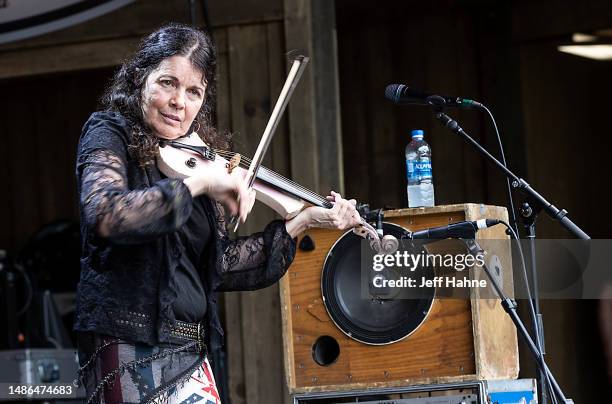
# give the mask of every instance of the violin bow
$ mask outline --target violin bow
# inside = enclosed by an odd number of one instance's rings
[[[297,55],[294,59],[287,78],[269,119],[257,149],[249,167],[246,178],[249,188],[251,188],[255,180],[259,168],[284,111],[285,111],[287,104],[297,85],[309,60],[307,56]],[[239,222],[236,216],[232,218],[232,222],[235,222],[234,228],[234,232],[238,230]]]

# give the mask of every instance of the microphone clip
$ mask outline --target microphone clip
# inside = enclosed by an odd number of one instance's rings
[[[376,209],[370,209],[369,204],[357,204],[356,209],[359,213],[363,219],[374,226],[380,238],[382,238],[384,234],[383,228],[384,212],[382,208]]]
[[[385,235],[383,226],[384,216],[384,212],[383,208],[375,209],[371,210],[368,204],[358,204],[356,208],[357,210],[365,221],[373,224],[379,239],[371,240],[370,243],[371,248],[379,254],[391,254],[396,252],[399,247],[399,242],[395,236],[389,234]]]

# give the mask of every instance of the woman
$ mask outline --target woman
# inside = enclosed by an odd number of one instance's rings
[[[191,27],[173,24],[163,27],[143,40],[137,52],[117,72],[103,100],[106,110],[92,114],[84,127],[79,144],[76,169],[80,202],[82,245],[82,270],[78,289],[75,328],[79,333],[80,378],[88,392],[88,402],[121,403],[152,402],[181,402],[187,398],[220,402],[206,355],[208,347],[219,347],[223,334],[217,312],[215,291],[252,290],[271,285],[283,276],[295,254],[295,237],[309,226],[348,229],[359,223],[353,200],[346,201],[334,192],[331,197],[335,202],[333,209],[309,207],[289,221],[274,220],[260,233],[231,240],[225,230],[225,210],[244,222],[254,203],[254,193],[237,172],[211,171],[182,180],[167,178],[154,165],[159,139],[175,139],[196,131],[212,147],[228,149],[229,141],[214,130],[210,121],[214,99],[215,51],[209,35]]]

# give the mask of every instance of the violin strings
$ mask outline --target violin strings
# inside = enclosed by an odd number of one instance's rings
[[[291,180],[271,170],[264,166],[261,166],[272,176],[274,176],[282,180],[293,184],[295,188],[298,188],[309,194],[324,204],[327,203],[331,203],[327,199]],[[380,240],[380,237],[376,231],[364,218],[360,218],[361,220],[361,225],[365,227],[371,239],[376,239]],[[238,152],[231,152],[219,149],[212,149],[217,153],[223,157],[232,158]],[[241,159],[238,165],[242,167],[248,169],[252,160],[245,156],[241,155]]]
[[[261,172],[272,178],[285,184],[293,189],[297,193],[305,194],[316,200],[320,202],[318,203],[325,204],[330,202],[327,199],[291,180],[271,170],[264,166],[262,166],[263,170]],[[248,169],[250,164],[244,162],[242,165],[243,168]]]
[[[286,183],[299,190],[311,196],[323,204],[331,202],[325,198],[318,194],[283,176],[279,174],[274,171],[262,166],[270,176],[275,178]],[[231,159],[236,153],[236,152],[227,151],[219,149],[211,149],[215,152],[223,157]],[[241,155],[239,166],[244,168],[248,168],[252,160],[245,156]]]
[[[309,196],[324,206],[331,204],[329,200],[314,192],[287,178],[264,166],[260,166],[266,171],[264,171],[269,176],[294,188],[296,193],[300,192]],[[223,157],[230,159],[238,153],[236,152],[228,151],[220,149],[215,149],[206,145],[205,148],[209,149]],[[252,161],[252,160],[245,156],[241,155],[239,166],[248,169]]]
[[[261,166],[269,175],[287,183],[300,190],[310,195],[315,199],[317,199],[324,205],[331,202],[327,200],[327,199],[316,193],[287,178],[264,166]],[[380,238],[374,228],[363,218],[361,218],[361,225],[368,229],[369,236],[373,239],[380,239]],[[239,153],[236,152],[228,151],[220,149],[216,149],[210,148],[216,153],[225,158],[230,159],[235,155]],[[252,160],[245,156],[241,155],[239,166],[248,169],[252,161]]]

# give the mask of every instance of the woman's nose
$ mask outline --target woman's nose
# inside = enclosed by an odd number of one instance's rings
[[[183,91],[178,90],[180,91],[176,91],[170,101],[171,105],[176,108],[181,110],[184,106],[184,104],[185,96],[183,92]]]

